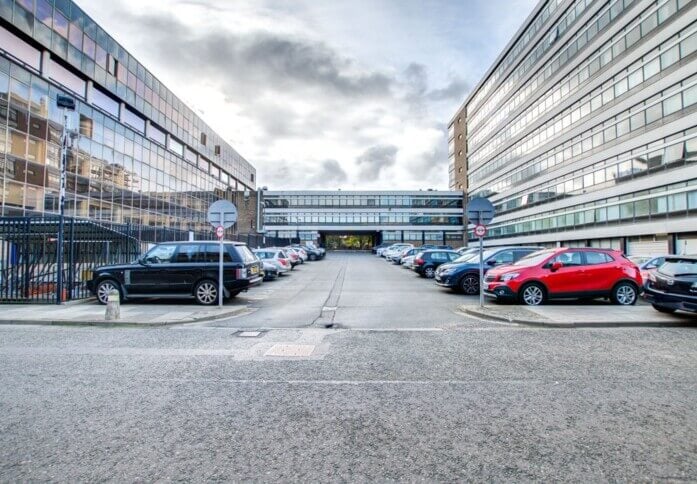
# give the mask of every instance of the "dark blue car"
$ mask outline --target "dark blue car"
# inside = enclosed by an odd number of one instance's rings
[[[436,284],[461,292],[467,295],[474,295],[479,293],[479,252],[463,256],[449,264],[443,264],[436,270],[435,277]],[[529,254],[543,249],[543,247],[499,247],[497,248],[486,248],[483,253],[484,267],[484,274],[490,268],[514,263],[521,258]]]

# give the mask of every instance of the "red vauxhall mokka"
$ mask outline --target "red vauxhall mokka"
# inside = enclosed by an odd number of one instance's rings
[[[642,288],[642,277],[638,267],[617,250],[589,248],[556,248],[539,251],[529,255],[512,264],[491,269],[486,274],[483,289],[486,296],[502,300],[516,300],[523,304],[533,306],[543,304],[550,299],[609,298],[613,303],[621,305],[634,305]]]

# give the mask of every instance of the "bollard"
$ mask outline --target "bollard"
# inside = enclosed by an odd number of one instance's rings
[[[105,320],[115,320],[120,319],[120,293],[116,290],[112,290],[109,294],[107,302],[106,309]]]

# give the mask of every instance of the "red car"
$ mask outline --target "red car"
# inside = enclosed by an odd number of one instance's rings
[[[621,305],[632,305],[636,302],[642,286],[641,273],[637,266],[618,251],[605,249],[585,248],[555,248],[536,252],[525,257],[513,264],[490,269],[485,277],[484,294],[497,299],[515,299],[526,305],[540,305],[551,299],[588,298],[605,297],[610,298],[613,303]]]

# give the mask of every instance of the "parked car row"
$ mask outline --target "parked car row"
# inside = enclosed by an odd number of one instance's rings
[[[121,300],[152,298],[191,298],[204,305],[217,304],[219,295],[219,275],[220,243],[213,241],[164,242],[155,246],[133,263],[100,267],[94,270],[87,286],[101,304],[106,304],[111,293],[116,290]],[[241,292],[293,270],[296,265],[321,259],[326,255],[324,249],[308,244],[250,250],[245,243],[238,242],[223,242],[223,295],[225,299],[234,297]]]
[[[633,260],[617,250],[596,248],[559,248],[547,249],[535,246],[521,246],[487,248],[482,252],[484,281],[480,281],[480,258],[478,248],[465,248],[450,250],[444,248],[418,247],[402,243],[376,248],[377,255],[427,278],[433,278],[436,284],[467,295],[479,294],[481,284],[485,296],[496,301],[507,301],[533,306],[540,305],[554,299],[586,299],[605,298],[618,305],[634,305],[642,293],[661,312],[673,312],[679,309],[697,312],[697,257],[683,256],[646,257],[641,260]]]

